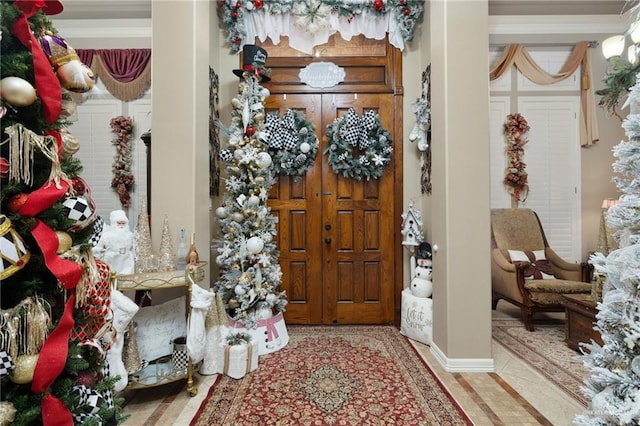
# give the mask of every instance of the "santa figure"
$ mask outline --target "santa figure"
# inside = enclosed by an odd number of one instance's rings
[[[135,265],[134,253],[135,253],[133,232],[129,229],[129,220],[123,210],[115,210],[110,213],[110,225],[106,226],[97,245],[93,249],[95,255],[109,265],[112,271],[114,271],[118,274],[130,274],[134,273]]]

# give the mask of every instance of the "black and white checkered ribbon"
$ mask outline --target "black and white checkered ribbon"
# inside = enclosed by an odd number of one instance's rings
[[[97,413],[103,401],[102,395],[93,389],[88,387],[85,385],[77,385],[72,388],[72,393],[77,393],[79,400],[78,408],[82,411],[73,414],[75,415],[82,415],[82,414],[91,416]]]
[[[347,113],[344,119],[344,123],[339,131],[340,136],[350,145],[354,147],[357,147],[362,150],[367,148],[371,145],[371,141],[368,136],[369,132],[375,127],[376,121],[376,116],[374,110],[368,110],[361,118],[353,108],[350,108]]]
[[[15,367],[12,357],[5,351],[3,349],[0,353],[0,378],[5,376],[11,372]]]
[[[268,146],[274,149],[284,149],[289,151],[294,149],[297,145],[299,140],[298,132],[296,128],[294,110],[288,109],[282,118],[276,113],[268,113],[265,120],[265,126],[270,135],[267,141]]]

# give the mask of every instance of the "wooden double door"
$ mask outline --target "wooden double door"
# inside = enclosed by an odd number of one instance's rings
[[[300,111],[313,123],[320,143],[316,160],[304,176],[279,175],[271,191],[268,203],[273,215],[278,218],[277,233],[279,260],[283,274],[281,288],[286,291],[288,302],[284,318],[290,324],[375,324],[392,323],[394,319],[395,261],[399,230],[394,229],[395,197],[402,197],[401,191],[396,193],[393,163],[386,165],[382,178],[361,181],[336,175],[329,165],[324,151],[327,147],[326,128],[338,117],[343,115],[352,107],[361,115],[372,109],[379,115],[383,127],[390,132],[395,146],[402,142],[394,139],[394,94],[368,94],[336,93],[332,94],[273,94],[266,99],[265,109],[283,115],[288,108]]]

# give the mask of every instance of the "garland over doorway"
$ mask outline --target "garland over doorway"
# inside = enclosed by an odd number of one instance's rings
[[[412,40],[414,29],[424,10],[424,0],[306,0],[297,1],[287,0],[219,0],[217,4],[220,21],[227,34],[227,40],[233,53],[239,52],[245,44],[254,43],[257,37],[262,43],[269,37],[275,45],[279,44],[281,35],[288,35],[290,47],[308,54],[312,54],[314,46],[325,44],[331,35],[338,31],[346,41],[355,35],[363,34],[368,38],[380,40],[388,34],[390,43],[403,51],[404,43]]]

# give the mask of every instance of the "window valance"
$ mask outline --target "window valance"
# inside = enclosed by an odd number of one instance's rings
[[[599,140],[596,112],[596,106],[593,87],[590,83],[591,68],[588,42],[581,42],[576,44],[570,56],[557,74],[551,74],[542,69],[531,57],[523,45],[515,44],[506,46],[502,56],[494,68],[490,70],[490,80],[495,80],[499,78],[514,64],[526,78],[537,84],[547,85],[559,82],[571,76],[581,64],[581,105],[580,136],[581,146],[590,146]]]
[[[424,11],[423,1],[413,0],[399,0],[392,3],[381,0],[310,0],[302,1],[280,0],[257,0],[242,2],[228,0],[218,2],[218,9],[222,26],[227,30],[227,39],[233,52],[241,51],[243,45],[252,43],[257,39],[263,42],[269,37],[275,45],[279,43],[281,36],[289,36],[289,46],[308,54],[312,54],[314,46],[326,43],[332,34],[339,32],[344,39],[348,40],[355,35],[363,34],[368,38],[381,40],[388,34],[390,43],[402,50],[405,42],[412,40],[415,26]]]
[[[123,101],[129,101],[141,98],[151,85],[151,49],[76,49],[78,55],[83,63],[87,65],[102,82],[108,91],[116,98]]]

